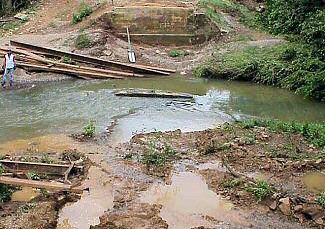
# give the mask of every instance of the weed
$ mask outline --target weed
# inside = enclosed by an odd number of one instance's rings
[[[51,21],[49,25],[49,27],[54,28],[56,28],[58,26],[54,23],[56,22]]]
[[[54,162],[53,161],[49,156],[47,153],[43,153],[41,157],[41,162],[44,163],[50,164]]]
[[[11,186],[3,184],[0,184],[0,203],[10,201],[11,197],[12,194],[14,190]]]
[[[21,25],[21,22],[7,22],[9,23],[5,23],[3,27],[3,29],[7,31],[14,30]]]
[[[141,158],[140,161],[147,166],[148,169],[151,166],[163,166],[169,161],[174,159],[176,154],[176,153],[169,144],[165,143],[164,143],[162,147],[156,142],[150,142],[145,149]]]
[[[264,199],[272,192],[272,188],[270,184],[269,185],[266,181],[260,180],[258,181],[257,181],[256,185],[246,185],[246,190],[251,193],[257,198],[257,202],[259,203]]]
[[[88,16],[93,12],[91,8],[87,3],[83,2],[82,2],[79,7],[78,12],[75,14],[73,14],[72,24],[74,25],[80,22],[86,17]]]
[[[316,202],[321,206],[324,208],[325,208],[325,191],[321,192],[316,198]]]
[[[73,65],[77,64],[69,57],[64,55],[62,59],[63,62],[67,64]]]
[[[34,172],[31,172],[28,174],[31,180],[40,180],[40,175],[38,173]]]
[[[174,50],[170,51],[169,56],[171,57],[175,57],[173,58],[178,57],[182,57],[186,56],[190,54],[188,51],[184,50]]]
[[[95,133],[95,128],[94,121],[90,121],[88,125],[86,125],[83,129],[83,134],[86,136],[90,137],[94,137]]]
[[[241,185],[242,181],[241,179],[236,179],[237,178],[233,179],[226,179],[222,182],[222,186],[225,188],[229,188],[231,189],[237,187]]]
[[[75,43],[76,47],[80,49],[87,48],[91,48],[94,44],[94,43],[90,38],[89,36],[82,32],[82,33],[77,36]]]
[[[36,12],[36,8],[35,7],[31,7],[27,9],[26,9],[25,13],[26,11],[26,14],[35,14]]]

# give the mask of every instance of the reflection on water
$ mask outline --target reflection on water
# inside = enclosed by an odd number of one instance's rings
[[[307,174],[303,177],[303,181],[307,188],[312,191],[320,192],[325,191],[325,174],[318,172],[315,172]]]
[[[208,187],[204,180],[199,176],[193,173],[187,172],[180,172],[182,173],[172,175],[172,185],[164,185],[158,184],[153,186],[146,192],[142,194],[141,201],[150,204],[159,204],[163,206],[159,215],[166,221],[171,229],[175,228],[176,229],[191,228],[200,226],[209,227],[213,227],[212,223],[205,218],[211,217],[220,222],[229,221],[240,222],[241,216],[232,210],[233,206],[232,203],[222,199],[219,195],[208,189]]]
[[[171,77],[157,77],[141,79],[98,81],[74,81],[54,83],[17,91],[0,91],[0,142],[11,140],[52,134],[56,133],[67,134],[78,132],[91,120],[96,120],[97,131],[103,131],[108,124],[116,117],[122,117],[120,133],[124,125],[129,125],[132,121],[132,132],[136,131],[168,130],[176,127],[184,130],[198,129],[210,127],[214,124],[240,117],[250,116],[269,117],[284,120],[310,121],[325,122],[325,104],[305,100],[291,92],[269,87],[246,83],[202,79],[198,78],[187,78],[183,76],[175,76]],[[197,95],[194,101],[148,98],[137,98],[115,97],[114,91],[122,88],[137,88],[156,89],[189,93]],[[133,124],[139,120],[139,124]]]

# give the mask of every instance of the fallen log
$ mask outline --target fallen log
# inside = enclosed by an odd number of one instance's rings
[[[176,98],[189,99],[193,99],[193,95],[185,93],[177,93],[165,91],[155,90],[121,90],[123,91],[116,92],[115,95],[118,96],[137,97],[144,97],[163,98]]]
[[[11,43],[12,45],[23,48],[28,49],[32,52],[34,51],[46,53],[60,57],[66,56],[70,58],[75,61],[79,61],[89,63],[106,67],[114,67],[120,69],[126,69],[135,72],[140,73],[155,74],[159,74],[168,75],[172,72],[176,72],[173,70],[169,69],[157,68],[148,66],[131,64],[124,63],[113,61],[105,60],[84,55],[80,54],[77,54],[56,49],[51,48],[47,48],[12,40]]]
[[[39,163],[35,162],[26,162],[16,161],[4,160],[0,160],[0,163],[4,166],[5,170],[11,172],[15,173],[20,172],[29,172],[31,171],[43,174],[45,174],[64,175],[66,171],[70,168],[70,165],[56,164]],[[83,171],[83,166],[74,166],[72,170],[78,173],[82,173]]]
[[[77,187],[70,185],[64,184],[57,182],[53,182],[39,181],[23,179],[0,176],[0,183],[3,184],[11,185],[16,186],[20,186],[38,188],[45,189],[53,191],[67,191],[75,193],[82,194],[85,189],[86,188],[81,187]]]

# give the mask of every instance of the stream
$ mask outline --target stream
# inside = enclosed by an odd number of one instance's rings
[[[21,139],[31,138],[53,134],[69,134],[79,132],[90,120],[94,120],[97,132],[105,131],[112,121],[117,119],[118,121],[111,138],[113,143],[127,141],[135,133],[159,130],[163,131],[178,129],[185,131],[203,130],[224,122],[247,117],[259,117],[274,118],[282,120],[309,121],[325,123],[325,104],[319,103],[305,99],[300,96],[285,90],[248,83],[185,77],[178,76],[176,77],[156,77],[141,79],[98,81],[68,81],[43,85],[32,88],[15,91],[0,91],[0,98],[0,143]],[[113,93],[124,88],[138,88],[168,90],[174,92],[184,92],[194,94],[195,100],[153,98],[117,97]]]

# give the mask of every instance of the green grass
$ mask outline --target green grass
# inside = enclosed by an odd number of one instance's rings
[[[156,142],[149,142],[143,153],[143,154],[140,159],[140,162],[144,164],[149,168],[152,166],[156,166],[160,167],[166,165],[166,163],[170,161],[175,159],[176,155],[176,153],[169,144],[165,143],[162,146],[160,143]]]
[[[85,18],[91,14],[92,14],[93,10],[91,8],[87,3],[83,2],[79,5],[78,12],[74,14],[73,13],[72,24],[74,25],[84,20],[84,18]]]
[[[272,131],[281,131],[289,133],[298,133],[304,136],[308,141],[314,145],[319,148],[325,149],[325,125],[321,124],[311,123],[286,122],[276,120],[260,119],[253,119],[251,120],[246,120],[241,123],[242,127],[244,128],[265,127]]]
[[[170,50],[169,56],[172,57],[176,58],[177,57],[182,57],[186,56],[190,54],[188,51],[184,50],[172,50],[171,52]]]

